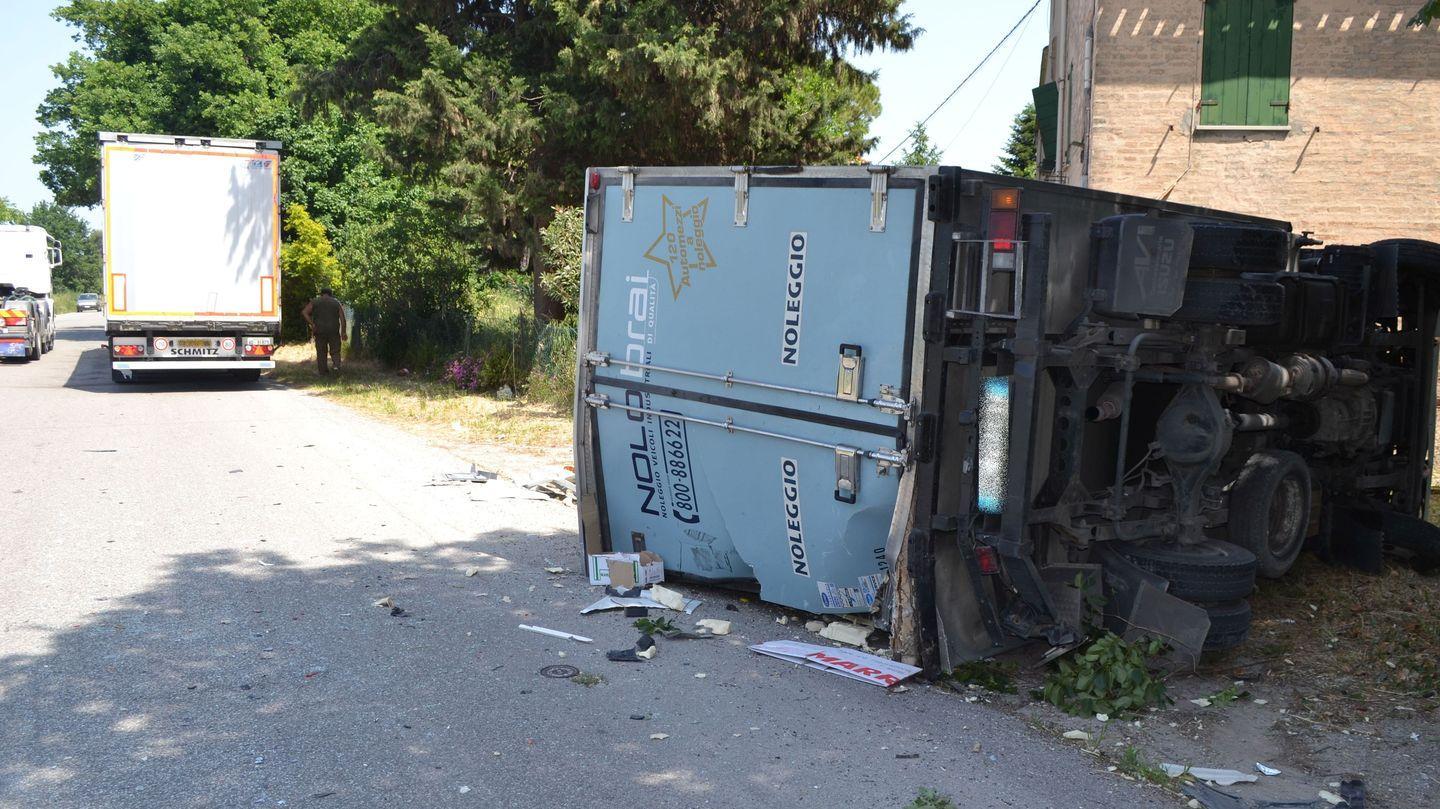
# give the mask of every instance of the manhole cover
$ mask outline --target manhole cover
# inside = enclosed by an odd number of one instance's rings
[[[542,676],[549,678],[562,679],[571,678],[579,674],[579,669],[570,665],[551,665],[542,668],[539,672]]]

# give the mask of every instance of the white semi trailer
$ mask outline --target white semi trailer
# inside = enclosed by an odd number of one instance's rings
[[[257,380],[262,370],[275,367],[272,358],[280,326],[279,142],[100,132],[104,218],[104,280],[106,329],[111,352],[112,378],[117,382],[131,381],[137,373],[196,371],[224,373],[243,380]]]

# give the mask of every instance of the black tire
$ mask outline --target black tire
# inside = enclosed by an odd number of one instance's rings
[[[1169,580],[1168,594],[1197,603],[1229,602],[1245,598],[1253,591],[1256,572],[1256,556],[1249,551],[1229,542],[1207,539],[1189,546],[1167,541],[1153,541],[1143,544],[1124,544],[1116,550],[1141,568]]]
[[[1229,501],[1229,529],[1230,541],[1252,552],[1257,557],[1257,573],[1267,578],[1279,579],[1292,567],[1305,543],[1311,505],[1311,474],[1303,458],[1295,453],[1276,449],[1255,453],[1244,465],[1231,489]]]
[[[43,354],[43,337],[37,336],[35,342],[34,348],[27,352],[27,361],[36,361],[40,360]]]
[[[1236,601],[1203,605],[1210,619],[1210,627],[1203,646],[1203,651],[1210,652],[1230,650],[1240,645],[1247,639],[1252,621],[1252,611],[1249,601],[1242,599]]]
[[[1192,225],[1194,235],[1189,264],[1191,268],[1260,272],[1281,271],[1287,268],[1289,255],[1289,234],[1281,229],[1255,226],[1207,223]]]

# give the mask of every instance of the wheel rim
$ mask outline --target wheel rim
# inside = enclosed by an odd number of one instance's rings
[[[1300,482],[1291,475],[1280,481],[1271,499],[1268,522],[1268,547],[1271,554],[1278,559],[1284,559],[1300,541],[1305,517],[1302,513],[1303,495]]]

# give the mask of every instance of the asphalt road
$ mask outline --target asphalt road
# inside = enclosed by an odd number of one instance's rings
[[[921,786],[949,793],[961,807],[1175,806],[1166,797],[1099,771],[1085,757],[998,711],[919,684],[900,694],[754,655],[745,644],[806,634],[775,622],[778,611],[722,590],[693,590],[706,602],[695,616],[733,619],[736,631],[725,639],[662,642],[653,663],[610,663],[603,651],[631,645],[636,635],[621,614],[578,615],[598,595],[578,573],[546,575],[547,563],[580,568],[572,509],[551,501],[471,501],[476,486],[426,486],[436,474],[467,468],[464,461],[407,433],[292,389],[194,380],[119,386],[110,383],[98,315],[63,315],[58,349],[37,363],[0,366],[0,411],[6,428],[0,473],[5,515],[0,540],[0,807],[239,807],[905,806]],[[590,687],[538,675],[539,668],[561,662],[601,674],[606,682]],[[518,631],[521,622],[591,635],[591,646]],[[371,605],[392,596],[404,615]]]

